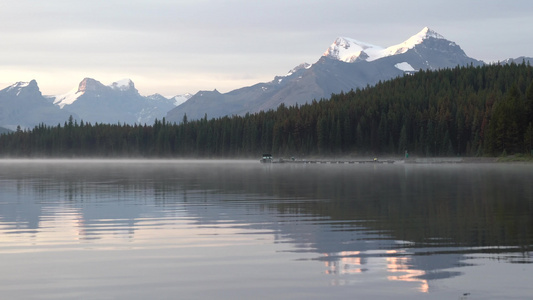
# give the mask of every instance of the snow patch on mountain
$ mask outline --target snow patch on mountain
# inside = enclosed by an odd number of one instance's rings
[[[52,103],[56,105],[63,109],[65,105],[70,105],[73,103],[81,96],[86,92],[84,91],[80,91],[79,88],[74,88],[76,89],[73,89],[67,93],[62,95],[56,96],[54,101]]]
[[[25,88],[29,86],[30,84],[30,82],[18,82],[6,88],[7,92],[14,93],[16,92],[17,97],[18,96],[23,88]]]
[[[18,82],[14,84],[9,87],[8,91],[10,91],[14,89],[21,89],[26,87],[29,86],[30,82]]]
[[[155,94],[145,97],[148,99],[152,101],[163,101],[172,103],[175,107],[185,102],[193,96],[193,95],[189,93],[185,93],[187,94],[173,96],[168,98],[159,94]]]
[[[193,95],[189,93],[188,93],[181,95],[176,95],[170,99],[174,101],[174,105],[177,106],[178,106],[190,99]]]
[[[400,44],[388,47],[383,53],[383,57],[392,55],[401,54],[406,52],[410,49],[414,48],[415,46],[421,44],[425,40],[429,38],[444,39],[444,37],[436,32],[426,27],[418,33],[414,35],[407,40]]]
[[[345,62],[350,63],[354,62],[359,59],[368,60],[373,60],[379,58],[383,49],[382,47],[363,42],[353,39],[346,37],[338,37],[334,42],[324,53],[323,56],[339,60]]]
[[[283,77],[287,77],[290,76],[300,70],[305,69],[309,69],[312,65],[313,64],[306,63],[302,63],[291,70]]]
[[[416,71],[410,64],[406,62],[402,62],[402,63],[395,64],[395,67],[405,72],[412,72]]]
[[[123,79],[116,82],[113,82],[110,86],[111,88],[122,91],[126,91],[130,89],[130,88],[134,88],[134,84],[132,80],[128,79]]]

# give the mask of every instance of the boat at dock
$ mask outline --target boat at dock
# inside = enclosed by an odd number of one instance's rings
[[[273,158],[271,154],[263,154],[261,159],[260,160],[261,163],[271,163],[273,162]]]

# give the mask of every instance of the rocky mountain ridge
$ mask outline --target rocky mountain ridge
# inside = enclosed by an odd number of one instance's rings
[[[314,100],[327,99],[331,94],[364,87],[421,70],[432,70],[454,67],[458,65],[482,65],[484,62],[468,56],[455,42],[448,40],[438,33],[426,27],[416,34],[399,44],[388,47],[382,47],[344,37],[337,38],[314,64],[303,63],[290,70],[286,75],[274,77],[272,81],[260,83],[223,93],[216,90],[208,91],[200,91],[193,95],[188,94],[167,98],[159,94],[144,96],[140,95],[132,80],[126,79],[106,85],[92,78],[84,78],[78,86],[67,93],[57,96],[43,96],[35,80],[28,82],[19,82],[0,90],[0,126],[15,130],[17,126],[29,128],[42,123],[49,125],[63,124],[71,115],[77,120],[94,123],[152,124],[155,119],[166,117],[167,121],[180,123],[186,114],[188,120],[246,114],[277,108],[280,104],[291,105],[308,103]],[[533,60],[525,56],[514,59],[508,59],[498,62],[502,64],[528,62]]]
[[[458,65],[482,65],[484,62],[467,56],[463,50],[454,42],[448,40],[436,32],[427,27],[402,43],[385,48],[347,38],[337,38],[314,65],[304,64],[292,70],[285,76],[276,76],[272,81],[241,88],[222,94],[216,91],[201,91],[181,105],[171,110],[167,115],[167,120],[174,122],[180,122],[185,114],[189,120],[198,119],[204,117],[213,118],[229,115],[242,115],[276,108],[282,103],[286,105],[304,104],[316,99],[328,98],[332,93],[338,93],[364,87],[423,69],[433,70],[454,67]]]

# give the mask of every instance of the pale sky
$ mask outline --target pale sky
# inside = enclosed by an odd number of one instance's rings
[[[224,92],[261,82],[271,81],[276,75],[285,75],[289,70],[303,62],[315,63],[337,37],[342,36],[385,47],[401,43],[427,26],[460,46],[471,57],[489,62],[524,56],[533,57],[533,0],[433,0],[429,1],[399,0],[327,0],[322,1],[304,0],[173,0],[0,0],[0,88],[19,81],[36,80],[44,95],[64,94],[77,87],[80,81],[87,76],[108,85],[123,78],[131,78],[142,95],[157,93],[167,96],[215,89]]]

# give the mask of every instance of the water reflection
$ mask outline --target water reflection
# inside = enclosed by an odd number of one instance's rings
[[[462,268],[473,266],[470,257],[482,255],[512,263],[529,264],[533,262],[530,256],[533,243],[533,174],[529,165],[348,165],[344,166],[316,165],[264,165],[242,161],[212,162],[122,161],[114,163],[103,161],[5,161],[0,163],[0,253],[18,253],[42,251],[66,251],[70,249],[96,249],[100,250],[173,248],[194,245],[216,246],[249,243],[247,235],[259,236],[269,243],[291,245],[282,251],[302,255],[303,261],[320,262],[332,286],[356,285],[375,277],[392,282],[410,283],[420,293],[432,292],[431,282],[465,276]]]

